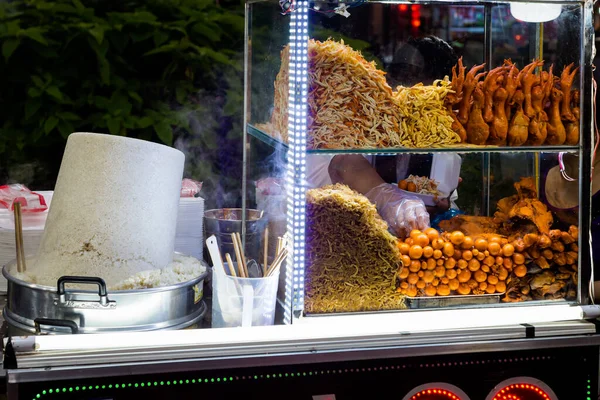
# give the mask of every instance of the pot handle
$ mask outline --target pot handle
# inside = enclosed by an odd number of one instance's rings
[[[35,334],[37,335],[41,334],[41,329],[40,325],[56,326],[61,327],[66,327],[71,329],[71,334],[78,334],[79,330],[78,325],[74,321],[66,320],[55,319],[41,318],[37,318],[34,320],[35,330]]]
[[[77,276],[63,276],[58,279],[57,283],[57,287],[58,295],[62,297],[66,294],[65,283],[94,284],[98,286],[98,293],[100,297],[100,304],[105,305],[109,303],[107,295],[107,289],[105,281],[101,278],[97,277]]]

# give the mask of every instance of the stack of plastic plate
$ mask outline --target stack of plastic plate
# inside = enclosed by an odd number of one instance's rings
[[[41,241],[42,236],[48,211],[29,214],[24,213],[23,218],[23,235],[24,251],[27,256],[36,254]],[[14,224],[14,218],[12,212],[6,209],[0,209],[0,267],[15,259],[16,255]],[[36,192],[43,195],[47,205],[50,206],[53,192],[45,191]],[[0,274],[0,293],[5,293],[7,289],[7,283],[4,277]]]
[[[203,253],[203,228],[204,206],[204,199],[200,197],[182,197],[180,199],[177,222],[175,242],[175,251],[187,255],[202,259]]]

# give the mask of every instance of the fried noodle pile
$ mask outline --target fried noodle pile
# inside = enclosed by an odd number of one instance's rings
[[[344,185],[336,184],[317,189],[309,190],[307,194],[307,258],[305,288],[305,312],[310,313],[351,312],[406,308],[403,295],[396,292],[396,274],[402,267],[401,255],[396,245],[396,238],[388,232],[386,223],[380,218],[374,205],[366,198]]]

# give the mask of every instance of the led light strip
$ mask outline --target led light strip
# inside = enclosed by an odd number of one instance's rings
[[[290,50],[289,69],[288,129],[289,137],[289,145],[287,171],[288,201],[288,212],[287,231],[290,238],[288,263],[292,268],[287,268],[285,301],[286,311],[284,317],[286,323],[292,323],[294,312],[302,312],[304,304],[305,231],[306,181],[307,103],[308,73],[308,1],[302,0],[297,1],[296,9],[290,14],[289,41]]]

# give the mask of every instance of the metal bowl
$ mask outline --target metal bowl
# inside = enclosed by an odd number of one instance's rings
[[[108,292],[104,280],[97,277],[61,277],[55,287],[33,284],[14,277],[9,273],[15,264],[14,260],[1,270],[8,283],[7,303],[3,311],[4,317],[9,326],[9,334],[14,335],[80,333],[95,333],[181,329],[191,326],[201,320],[206,312],[206,306],[203,301],[203,286],[207,273],[189,281],[165,287]],[[66,284],[87,284],[96,286],[98,290],[94,291],[66,288]]]

